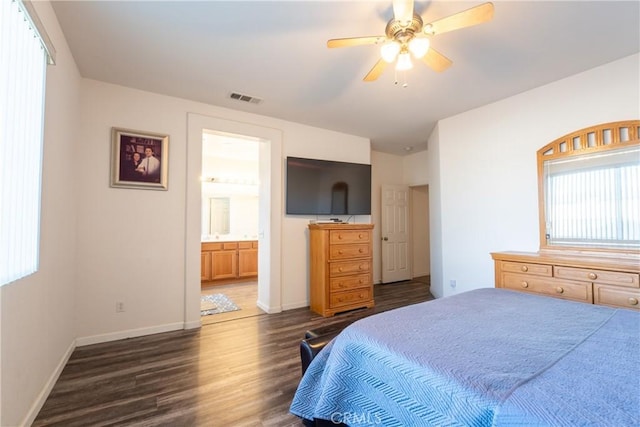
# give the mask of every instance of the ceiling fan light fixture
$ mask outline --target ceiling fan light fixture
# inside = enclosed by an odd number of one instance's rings
[[[401,49],[401,47],[399,43],[395,41],[391,41],[386,43],[382,45],[380,50],[381,56],[386,62],[390,63],[394,62],[397,56]]]
[[[430,42],[428,38],[420,38],[416,37],[411,39],[408,45],[408,49],[413,55],[416,59],[420,59],[425,56],[430,46]]]
[[[396,65],[396,70],[399,71],[403,71],[411,69],[413,66],[409,53],[405,51],[399,54],[398,57]]]
[[[384,71],[389,63],[395,62],[396,78],[397,85],[397,74],[405,75],[404,71],[413,68],[412,56],[435,71],[440,72],[445,70],[453,64],[451,60],[429,46],[431,37],[448,32],[477,25],[492,19],[494,11],[494,5],[490,1],[468,9],[439,19],[434,21],[425,23],[422,18],[414,9],[414,0],[392,0],[393,8],[393,17],[386,23],[384,35],[331,39],[327,41],[327,47],[332,48],[375,44],[380,46],[380,58],[362,80],[366,82],[375,81]],[[406,81],[402,87],[407,86]]]

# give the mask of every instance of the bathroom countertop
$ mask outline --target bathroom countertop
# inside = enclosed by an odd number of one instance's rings
[[[224,242],[247,241],[256,241],[258,240],[257,236],[250,236],[246,237],[242,236],[220,236],[217,238],[214,236],[207,237],[201,237],[201,243],[220,242]]]

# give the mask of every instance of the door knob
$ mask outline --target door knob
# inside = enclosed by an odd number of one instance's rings
[[[388,237],[383,237],[382,240],[384,241],[388,241]]]

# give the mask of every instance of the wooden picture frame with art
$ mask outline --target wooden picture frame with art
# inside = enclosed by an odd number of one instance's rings
[[[112,136],[111,177],[110,187],[121,188],[161,190],[168,190],[168,152],[169,136],[165,134],[112,127]]]

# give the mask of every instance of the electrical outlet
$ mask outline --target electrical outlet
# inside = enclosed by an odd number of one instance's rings
[[[124,302],[120,301],[117,301],[116,304],[116,312],[124,312],[125,310]]]
[[[456,288],[456,280],[450,280],[450,287],[452,288]]]

